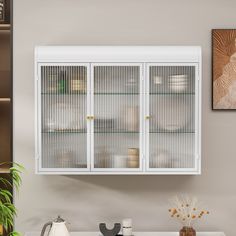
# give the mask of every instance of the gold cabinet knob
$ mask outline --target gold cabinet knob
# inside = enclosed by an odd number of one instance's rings
[[[93,120],[94,118],[94,116],[87,116],[87,118],[86,116],[87,120]]]
[[[145,119],[148,120],[150,119],[150,116],[146,116]]]

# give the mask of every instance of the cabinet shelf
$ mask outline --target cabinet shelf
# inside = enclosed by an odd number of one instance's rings
[[[44,131],[41,133],[46,134],[85,134],[88,132],[82,131]],[[114,134],[118,133],[123,134],[137,134],[140,132],[136,131],[109,131],[111,132],[107,131],[94,131],[94,133],[99,134]]]
[[[154,134],[158,133],[167,134],[189,134],[187,133],[192,134],[193,134],[196,132],[194,131],[151,131],[148,133]]]
[[[119,93],[94,93],[94,95],[141,95],[138,93],[121,93],[117,92]]]
[[[180,93],[166,92],[160,93],[162,92],[157,92],[159,93],[148,93],[151,95],[194,95],[196,94],[192,92],[186,93],[188,92],[184,93]]]
[[[99,134],[137,134],[140,132],[136,131],[94,131],[94,133]]]
[[[10,169],[8,168],[0,168],[0,174],[9,174],[10,173]]]
[[[41,93],[41,95],[47,95],[51,96],[49,95],[56,96],[70,96],[83,95],[87,95],[87,93]],[[185,95],[194,95],[196,94],[192,92],[186,93],[181,93],[165,92],[160,92],[156,93],[149,93],[149,95],[174,95],[178,96]],[[108,95],[128,95],[126,96],[133,95],[140,95],[140,93],[94,93],[94,95],[105,95],[103,96]]]
[[[9,24],[0,24],[0,31],[10,31],[11,27],[11,25]]]
[[[148,133],[153,134],[159,134],[157,133],[164,134],[193,134],[196,132],[194,131],[151,131]],[[136,131],[103,131],[94,131],[95,134],[137,134],[140,132]],[[88,132],[82,131],[44,131],[41,133],[46,134],[85,134]]]
[[[0,102],[11,102],[11,98],[0,98]]]
[[[85,134],[88,132],[84,131],[77,131],[73,130],[71,131],[68,130],[64,131],[44,131],[41,133],[46,134]]]
[[[45,95],[46,96],[47,95],[52,96],[50,95],[55,96],[66,96],[64,95],[68,96],[72,96],[83,95],[87,95],[87,93],[41,93],[41,95]]]

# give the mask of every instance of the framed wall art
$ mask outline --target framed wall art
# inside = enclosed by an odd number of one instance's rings
[[[236,110],[236,29],[213,29],[212,32],[212,93],[212,106],[213,110]]]

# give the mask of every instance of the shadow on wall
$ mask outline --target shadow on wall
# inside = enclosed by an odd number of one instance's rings
[[[62,177],[67,178],[76,182],[78,181],[81,182],[87,186],[92,185],[102,188],[119,191],[132,191],[133,194],[135,191],[139,192],[143,191],[148,192],[152,192],[157,190],[161,192],[166,192],[173,191],[177,192],[182,189],[187,189],[190,191],[194,189],[194,183],[196,178],[200,178],[200,176],[163,176],[134,176],[117,176],[106,175],[102,176],[64,176]]]
[[[60,176],[40,176],[40,181],[44,182],[44,189],[47,189],[47,192],[40,192],[41,202],[50,202],[50,207],[46,206],[37,208],[37,214],[32,217],[25,222],[33,228],[37,228],[39,230],[43,223],[52,217],[60,214],[71,223],[70,230],[98,230],[98,222],[102,221],[110,223],[115,222],[127,216],[132,216],[135,220],[137,225],[141,225],[145,229],[151,228],[149,224],[156,225],[156,219],[151,217],[160,211],[166,212],[168,200],[175,194],[183,193],[182,191],[187,189],[192,193],[194,183],[196,178],[195,176],[112,176],[108,175],[100,176]],[[144,215],[151,218],[146,225],[142,223],[142,216]],[[170,215],[166,214],[159,222],[164,225],[164,220],[168,220]]]

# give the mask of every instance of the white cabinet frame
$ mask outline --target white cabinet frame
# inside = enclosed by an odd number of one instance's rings
[[[39,174],[80,175],[196,175],[201,174],[201,75],[201,48],[197,46],[182,46],[178,47],[164,46],[98,46],[40,46],[35,48],[35,143],[36,173]],[[130,66],[134,65],[140,67],[140,112],[139,116],[140,128],[139,148],[140,164],[139,168],[132,169],[132,168],[121,169],[109,168],[94,168],[94,135],[93,131],[94,127],[94,120],[87,120],[87,168],[42,168],[42,145],[41,141],[42,137],[41,124],[41,66],[85,66],[87,69],[87,116],[94,116],[94,93],[93,74],[94,66],[102,66],[100,65],[110,66],[123,65]],[[144,118],[149,115],[149,66],[195,66],[195,168],[155,168],[149,168],[149,121]]]

